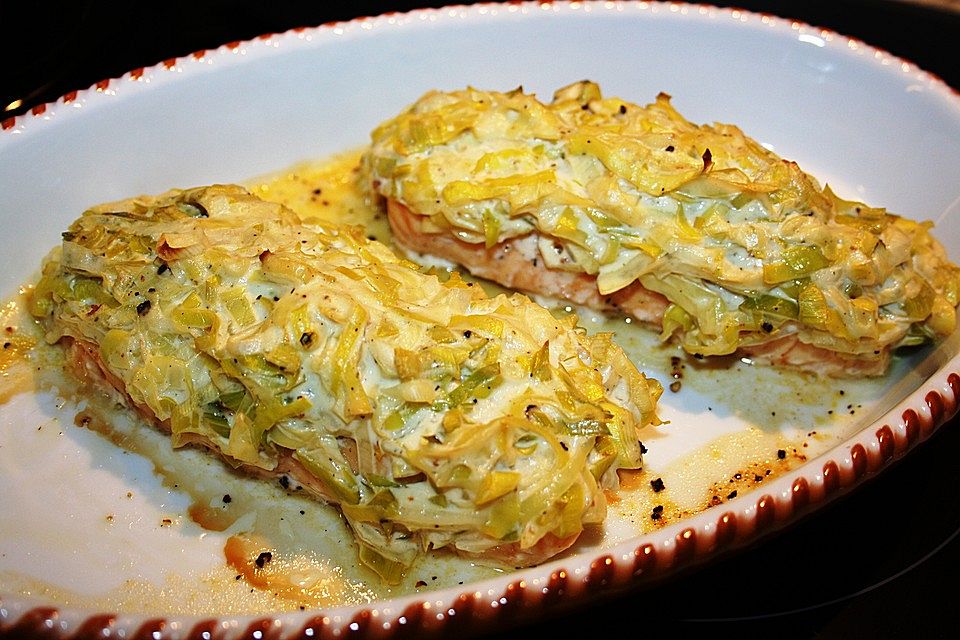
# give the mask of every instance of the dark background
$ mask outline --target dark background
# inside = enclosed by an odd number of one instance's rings
[[[88,0],[53,4],[40,2],[0,0],[0,109],[16,99],[24,100],[24,108],[6,113],[12,115],[38,103],[54,100],[70,90],[86,88],[100,80],[119,76],[134,68],[153,65],[164,59],[263,34],[388,11],[470,2],[413,0],[391,2],[375,1],[297,2],[286,0],[183,0],[117,2]],[[909,3],[884,0],[741,0],[734,2],[717,1],[708,4],[745,8],[797,19],[861,39],[909,59],[928,70],[933,70],[955,87],[960,86],[960,57],[957,39],[960,34],[960,14],[935,11]]]
[[[638,590],[511,631],[531,637],[638,637],[664,634],[695,635],[849,638],[960,638],[957,574],[960,570],[960,463],[960,432],[953,420],[898,463],[861,488],[770,539],[657,586]],[[76,2],[55,8],[52,4],[0,0],[0,119],[138,67],[269,32],[424,6],[442,6],[446,2],[322,2],[254,1]],[[715,2],[792,18],[853,36],[912,61],[960,90],[960,14],[886,0],[741,0],[735,3]],[[22,107],[2,110],[17,98],[23,101]]]

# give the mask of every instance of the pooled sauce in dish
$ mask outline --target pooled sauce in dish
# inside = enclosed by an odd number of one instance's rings
[[[35,335],[34,324],[30,318],[21,315],[21,307],[17,299],[6,302],[0,314],[0,405],[6,404],[14,395],[32,390],[32,373],[31,352],[37,343],[40,336]]]
[[[13,488],[0,494],[0,511],[17,516],[0,519],[0,591],[62,605],[125,612],[204,614],[241,614],[354,604],[467,583],[502,572],[441,552],[427,555],[397,586],[387,586],[358,563],[352,538],[337,510],[302,496],[297,486],[247,478],[200,450],[171,448],[168,437],[143,423],[108,395],[78,389],[65,369],[60,349],[48,346],[23,309],[23,293],[2,307],[0,366],[0,483]],[[657,339],[656,333],[621,317],[610,317],[547,299],[537,300],[561,314],[576,313],[589,332],[610,331],[642,371],[664,383],[660,414],[666,423],[640,433],[646,451],[643,471],[621,473],[621,491],[608,493],[610,506],[604,526],[591,528],[569,553],[614,544],[742,496],[833,446],[890,407],[883,404],[921,379],[915,368],[927,351],[897,362],[886,377],[869,380],[825,380],[736,361],[699,362]],[[367,200],[357,178],[360,150],[313,163],[302,164],[246,185],[258,196],[287,205],[306,219],[363,225],[369,236],[393,246],[385,215]]]

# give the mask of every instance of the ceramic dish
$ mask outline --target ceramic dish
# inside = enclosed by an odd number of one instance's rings
[[[140,69],[0,123],[0,211],[7,268],[0,277],[3,296],[12,299],[71,220],[90,204],[176,187],[218,182],[243,182],[365,144],[371,129],[428,90],[473,86],[502,90],[521,85],[548,98],[555,88],[586,77],[598,81],[608,94],[644,103],[663,90],[693,122],[731,122],[846,195],[936,224],[935,233],[955,260],[960,256],[960,98],[935,77],[882,51],[828,31],[767,16],[708,7],[640,2],[570,3],[463,6],[377,17],[265,36]],[[898,359],[889,376],[880,382],[818,382],[729,363],[722,367],[686,371],[682,389],[664,393],[662,414],[670,423],[644,435],[648,468],[629,497],[613,503],[607,525],[552,562],[522,571],[494,572],[441,557],[430,561],[398,589],[364,588],[364,573],[350,563],[334,514],[318,508],[309,521],[331,527],[308,567],[327,567],[343,589],[301,608],[269,595],[218,600],[210,596],[225,573],[224,539],[255,520],[294,518],[306,510],[274,487],[250,490],[262,499],[222,531],[201,528],[189,492],[207,481],[248,490],[252,485],[189,451],[169,458],[201,472],[161,473],[131,444],[137,425],[118,426],[112,433],[132,454],[88,429],[75,428],[73,403],[43,392],[12,393],[0,410],[0,634],[42,634],[48,637],[422,637],[438,634],[470,635],[516,623],[620,589],[635,588],[751,543],[844,494],[930,436],[956,410],[960,388],[960,336]],[[674,372],[631,327],[617,331],[645,370],[669,383]],[[652,521],[649,508],[667,496],[671,502],[662,521]],[[648,480],[667,478],[668,493],[653,495]],[[589,328],[609,326],[589,313],[582,315]],[[293,538],[300,523],[276,529]]]

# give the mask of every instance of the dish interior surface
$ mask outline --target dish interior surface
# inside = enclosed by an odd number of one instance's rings
[[[383,217],[363,199],[353,169],[371,129],[428,90],[473,86],[503,91],[521,85],[547,99],[555,89],[585,77],[599,82],[606,94],[645,104],[663,90],[692,122],[729,122],[828,184],[841,195],[937,224],[933,232],[954,259],[960,257],[960,99],[941,83],[912,66],[858,42],[812,28],[741,12],[645,3],[566,4],[555,3],[429,10],[271,36],[145,70],[18,120],[0,133],[0,211],[5,229],[4,323],[13,346],[0,362],[0,482],[6,487],[0,501],[0,537],[0,594],[65,607],[141,614],[234,615],[351,606],[503,579],[510,573],[437,553],[420,562],[400,586],[388,587],[358,564],[349,532],[335,511],[273,484],[243,478],[196,450],[171,451],[167,439],[102,401],[42,391],[58,367],[57,353],[31,346],[43,341],[24,316],[17,292],[32,277],[69,222],[94,203],[208,183],[242,182],[264,197],[286,203],[304,216],[368,225],[369,234],[390,243]],[[704,366],[626,320],[543,301],[561,313],[576,312],[589,331],[612,331],[642,371],[664,382],[662,425],[640,434],[648,451],[643,472],[622,475],[623,492],[611,496],[609,518],[553,564],[569,563],[668,530],[704,511],[753,494],[869,428],[945,366],[955,366],[960,337],[895,358],[893,370],[881,380],[821,380],[728,360]],[[276,558],[266,572],[253,569],[249,555],[270,548]],[[666,488],[655,492],[651,482],[659,477]]]

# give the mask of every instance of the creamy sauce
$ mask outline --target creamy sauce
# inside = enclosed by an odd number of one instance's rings
[[[385,212],[373,204],[360,185],[359,165],[362,149],[338,155],[323,161],[299,164],[277,174],[260,178],[245,185],[256,195],[266,200],[283,204],[299,214],[305,220],[323,223],[358,225],[364,227],[369,238],[381,241],[392,246],[391,235]]]
[[[0,406],[5,405],[13,396],[30,391],[34,388],[33,380],[34,376],[33,348],[41,340],[40,331],[24,311],[23,297],[26,291],[22,290],[16,299],[7,301],[0,310]]]
[[[172,450],[167,437],[117,406],[115,398],[78,389],[64,372],[62,352],[44,342],[34,322],[25,315],[23,296],[7,303],[0,317],[7,345],[0,352],[0,415],[35,416],[33,424],[4,417],[0,455],[13,455],[3,447],[17,446],[17,465],[45,465],[44,454],[67,434],[76,440],[66,455],[78,455],[77,477],[58,480],[88,484],[95,469],[111,468],[111,456],[137,461],[140,467],[116,465],[117,471],[103,482],[115,493],[75,505],[60,498],[57,478],[40,478],[51,485],[35,496],[24,496],[25,479],[14,480],[15,491],[0,497],[0,509],[19,516],[0,523],[0,591],[58,603],[121,612],[234,614],[358,604],[377,599],[467,583],[502,572],[439,551],[423,558],[397,587],[388,587],[358,563],[351,533],[335,509],[304,497],[295,488],[242,476],[212,456],[193,449]],[[846,438],[883,411],[894,385],[926,354],[895,363],[895,370],[882,380],[824,380],[735,361],[698,362],[629,319],[576,309],[551,300],[540,300],[559,314],[577,313],[587,330],[612,332],[640,369],[664,383],[660,426],[645,429],[640,437],[648,450],[643,471],[620,473],[622,490],[608,493],[610,505],[607,523],[587,530],[571,553],[625,540],[746,494]],[[369,236],[392,245],[385,214],[366,197],[358,181],[359,149],[324,161],[299,165],[246,185],[260,197],[287,205],[309,221],[364,225]],[[112,571],[109,577],[85,578],[77,559],[61,549],[47,555],[70,570],[57,573],[52,565],[10,556],[42,531],[66,524],[90,547],[89,573]],[[57,389],[60,395],[46,408],[27,410],[13,406],[26,391],[42,397],[42,389]],[[39,516],[32,501],[48,502],[61,518]],[[114,564],[96,565],[96,554],[120,558]],[[123,470],[143,467],[152,471],[153,479]],[[35,553],[57,542],[42,535]],[[49,424],[46,439],[42,441],[32,431]],[[480,282],[493,295],[504,291],[496,285]],[[9,482],[12,471],[0,466],[2,479]]]

